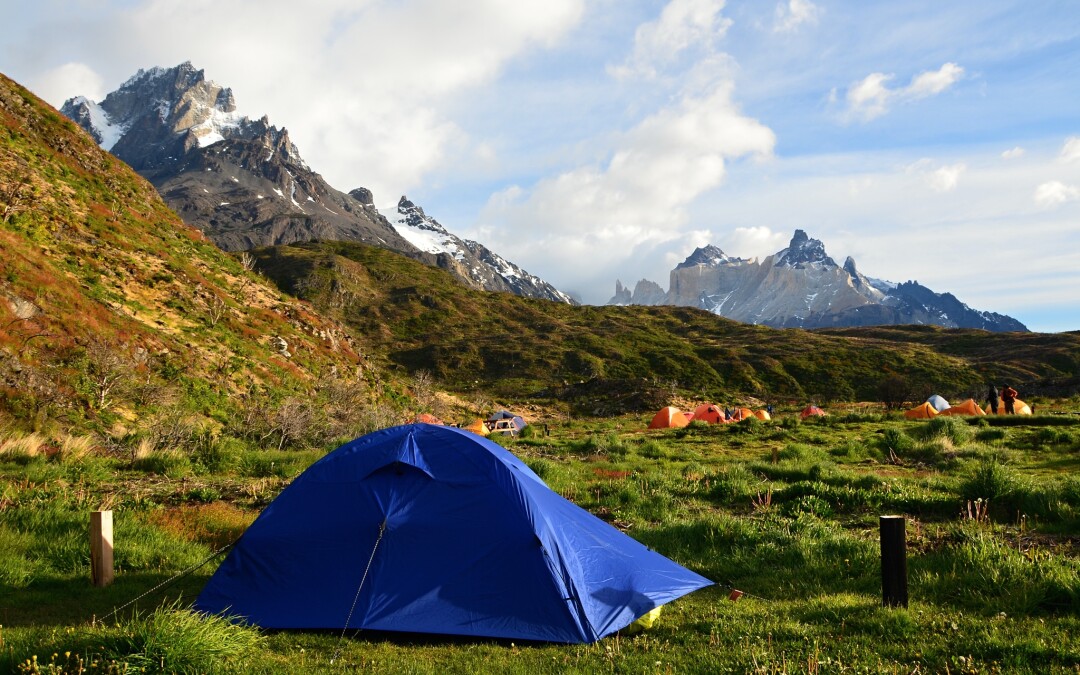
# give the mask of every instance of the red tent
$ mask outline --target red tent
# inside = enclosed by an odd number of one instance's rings
[[[813,416],[826,416],[827,414],[820,408],[814,405],[810,405],[803,409],[800,415],[802,419]]]

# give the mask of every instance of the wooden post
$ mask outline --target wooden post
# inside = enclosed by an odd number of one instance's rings
[[[881,566],[882,573],[883,606],[889,607],[908,606],[906,551],[906,518],[902,516],[879,516],[880,530]]]
[[[779,458],[779,449],[774,447],[772,450],[772,464],[778,464]]]
[[[91,569],[92,582],[94,586],[101,587],[108,586],[114,580],[113,551],[113,522],[111,510],[91,512],[90,531]]]

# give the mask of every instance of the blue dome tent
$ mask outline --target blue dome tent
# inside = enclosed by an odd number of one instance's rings
[[[651,550],[551,491],[524,463],[496,443],[460,429],[424,424],[411,424],[375,432],[341,446],[297,477],[261,514],[245,532],[196,600],[196,610],[232,615],[269,629],[364,629],[578,643],[593,642],[623,628],[652,609],[712,583]]]

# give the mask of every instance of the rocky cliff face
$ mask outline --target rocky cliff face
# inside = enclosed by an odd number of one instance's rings
[[[615,296],[608,304],[662,304],[698,307],[738,321],[775,327],[796,327],[809,328],[895,324],[923,324],[1002,331],[1026,330],[1023,324],[1008,316],[971,309],[950,294],[937,294],[913,281],[898,285],[863,276],[849,256],[842,267],[826,254],[823,242],[809,237],[803,230],[796,230],[788,247],[761,261],[730,257],[714,246],[699,248],[671,272],[669,290],[661,297],[657,292],[660,286],[645,280],[639,282],[632,293],[617,282]]]
[[[101,146],[123,160],[152,182],[169,206],[225,250],[244,250],[259,246],[318,240],[357,241],[384,247],[448,270],[472,287],[563,301],[571,301],[553,287],[473,242],[456,240],[460,256],[446,255],[414,245],[408,223],[393,224],[375,208],[372,192],[362,187],[345,194],[330,186],[304,162],[286,130],[272,126],[266,117],[253,120],[239,113],[231,90],[205,79],[204,73],[186,62],[174,68],[141,70],[99,104],[82,97],[68,99],[61,111],[89,132]]]
[[[540,278],[530,274],[477,242],[460,238],[447,231],[438,221],[427,215],[421,207],[402,196],[399,201],[395,213],[387,216],[398,232],[418,249],[436,257],[437,265],[451,271],[477,289],[505,291],[528,297],[534,297],[572,304],[577,304],[574,300]]]

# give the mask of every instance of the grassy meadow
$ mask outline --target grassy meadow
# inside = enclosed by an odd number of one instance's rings
[[[655,628],[579,646],[357,633],[259,632],[185,610],[221,559],[212,553],[236,538],[287,482],[328,450],[280,451],[250,448],[236,442],[206,443],[195,449],[119,456],[97,447],[89,437],[10,436],[0,439],[0,671],[25,673],[218,672],[596,673],[847,672],[1080,672],[1080,404],[1080,399],[1039,405],[1040,415],[1028,418],[903,420],[897,413],[834,410],[828,418],[800,421],[794,410],[781,410],[774,420],[646,432],[647,416],[548,422],[549,436],[535,423],[522,438],[499,440],[532,467],[554,490],[651,547],[718,583],[667,605]],[[906,610],[881,608],[878,515],[906,514],[910,605]],[[114,509],[117,580],[105,590],[89,585],[88,513],[101,507]],[[188,574],[156,591],[157,586],[186,570]]]

